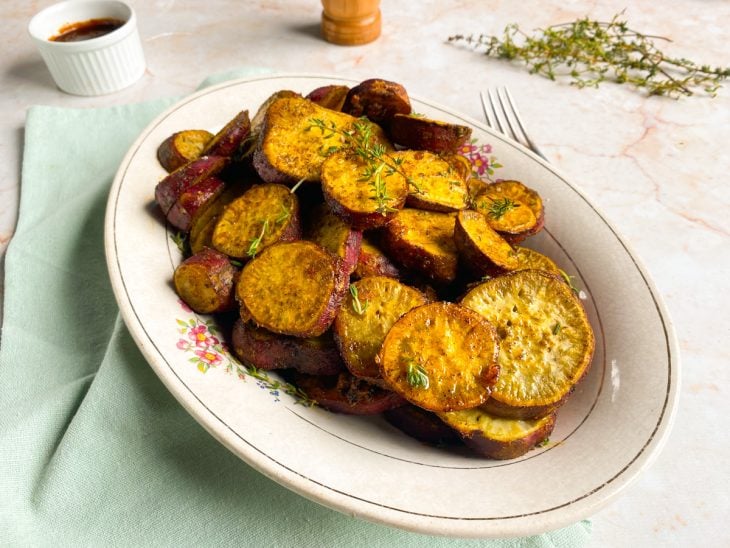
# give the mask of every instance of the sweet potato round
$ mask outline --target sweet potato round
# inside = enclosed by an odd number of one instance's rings
[[[457,213],[454,234],[454,240],[464,262],[470,270],[479,276],[488,275],[494,275],[516,269],[519,264],[516,254],[511,246],[496,232],[489,225],[485,217],[476,211],[464,210]]]
[[[189,231],[194,221],[203,214],[206,209],[212,205],[218,196],[224,192],[225,184],[221,179],[215,176],[211,176],[182,192],[180,196],[167,213],[166,218],[171,225],[185,232]]]
[[[460,436],[434,413],[411,404],[406,404],[385,412],[384,417],[388,422],[406,434],[418,440],[429,444],[438,445],[455,444],[462,440]]]
[[[157,158],[163,168],[169,173],[190,162],[200,157],[207,143],[213,138],[213,134],[206,130],[195,129],[191,130],[185,130],[174,133],[162,142],[157,149]]]
[[[422,116],[399,114],[395,114],[389,124],[389,135],[394,143],[410,149],[429,151],[436,153],[455,153],[465,142],[471,138],[472,131],[470,127],[427,118]]]
[[[401,317],[392,327],[386,336],[377,358],[383,378],[391,388],[413,404],[431,411],[451,411],[471,408],[483,404],[489,396],[499,372],[497,357],[499,350],[496,331],[481,315],[460,305],[444,302],[436,302],[414,308]]]
[[[380,79],[368,79],[349,90],[341,110],[356,117],[366,116],[371,121],[377,123],[387,123],[397,114],[409,114],[411,110],[410,100],[406,90],[401,84]]]
[[[541,198],[537,192],[529,188],[519,181],[507,180],[490,184],[474,198],[475,208],[486,216],[491,226],[505,238],[510,244],[517,244],[537,233],[543,228],[545,220],[544,206]],[[495,207],[506,200],[512,205],[506,208]],[[505,212],[499,216],[494,214],[500,210]]]
[[[369,276],[386,276],[398,279],[402,276],[399,269],[388,257],[382,250],[367,237],[363,236],[361,244],[356,267],[353,273],[353,277],[358,278],[363,278]]]
[[[234,294],[234,285],[238,275],[238,271],[230,262],[227,256],[215,250],[205,247],[203,250],[182,262],[175,270],[173,276],[173,282],[176,292],[185,303],[196,312],[205,314],[223,312],[233,309],[235,305]]]
[[[203,156],[182,166],[166,176],[155,186],[155,200],[165,216],[170,210],[182,194],[200,182],[212,176],[219,174],[228,163],[228,159],[216,156]]]
[[[357,265],[362,239],[362,232],[354,229],[332,212],[326,204],[322,204],[314,209],[307,230],[307,239],[320,245],[328,251],[338,256],[342,261],[343,270],[349,275],[353,272]]]
[[[277,333],[301,337],[314,337],[322,334],[330,327],[347,287],[347,277],[343,272],[339,259],[316,244],[306,241],[276,243],[265,249],[243,268],[237,288],[236,296],[241,306],[241,317],[245,320],[250,319],[260,326]]]
[[[496,415],[511,418],[537,419],[552,413],[567,400],[576,385],[588,372],[595,345],[594,335],[581,302],[559,277],[540,270],[520,270],[488,280],[471,289],[461,300],[462,305],[476,311],[495,326],[500,338],[502,351],[499,356],[500,375],[485,409]]]
[[[459,165],[431,152],[416,150],[406,150],[394,153],[393,157],[400,162],[401,171],[408,181],[410,186],[406,203],[408,207],[445,212],[457,211],[466,208],[468,204],[468,190],[466,180]]]
[[[245,110],[240,112],[233,118],[219,131],[214,136],[207,144],[202,153],[204,155],[213,155],[227,157],[231,157],[235,156],[241,146],[249,137],[251,133],[251,123],[249,117],[248,111]]]

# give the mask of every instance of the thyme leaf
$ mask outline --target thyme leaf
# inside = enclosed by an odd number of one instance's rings
[[[247,251],[247,255],[253,258],[257,253],[262,240],[265,234],[268,229],[269,223],[268,219],[264,220],[260,234],[252,240],[249,247]]]
[[[430,384],[429,378],[424,367],[412,359],[407,360],[407,380],[408,384],[415,388],[419,388],[428,389]]]
[[[487,197],[491,202],[487,208],[487,213],[490,218],[497,220],[504,216],[505,214],[514,209],[519,207],[521,205],[506,197],[502,198],[497,198]]]
[[[492,35],[455,35],[448,38],[449,42],[464,43],[490,57],[523,62],[530,72],[553,80],[568,77],[571,84],[580,88],[595,87],[606,81],[628,85],[652,95],[667,96],[673,98],[692,95],[700,91],[714,97],[721,86],[721,82],[730,76],[730,67],[713,67],[663,53],[655,44],[655,40],[671,41],[664,37],[645,34],[629,28],[622,10],[608,21],[596,21],[587,17],[537,30],[531,35],[526,34],[515,23],[506,26],[501,37]]]
[[[169,236],[173,242],[184,255],[188,253],[188,234],[182,231],[179,231]]]
[[[350,284],[349,289],[352,298],[352,302],[353,310],[359,315],[363,315],[367,309],[369,305],[369,301],[364,301],[364,304],[360,301],[357,288],[354,284]]]

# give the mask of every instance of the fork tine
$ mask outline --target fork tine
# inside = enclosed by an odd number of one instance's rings
[[[480,91],[480,97],[483,110],[488,126],[500,132],[500,133],[504,133],[502,128],[499,122],[496,117],[495,112],[493,109],[493,102],[492,98],[491,91],[488,91],[489,99],[486,99],[484,93]]]
[[[546,161],[547,159],[533,142],[521,121],[521,118],[518,110],[507,87],[503,87],[502,89],[497,91],[498,97],[511,131],[513,135],[521,137],[521,139],[515,139],[521,142],[524,141],[530,149]],[[515,130],[515,126],[519,129],[519,133]],[[514,120],[515,125],[511,124]],[[509,108],[504,105],[507,104]]]

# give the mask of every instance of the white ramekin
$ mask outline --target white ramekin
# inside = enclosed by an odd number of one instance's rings
[[[87,96],[108,94],[130,86],[140,78],[145,70],[145,61],[137,26],[134,10],[123,2],[112,0],[70,0],[50,6],[38,13],[29,23],[28,30],[58,87],[67,93]],[[75,42],[58,42],[49,40],[65,25],[100,18],[113,18],[125,21],[124,25],[108,34],[87,40]]]

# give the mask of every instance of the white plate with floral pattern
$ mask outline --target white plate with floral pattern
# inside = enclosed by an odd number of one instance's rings
[[[306,93],[325,84],[354,82],[326,76],[284,75],[234,80],[199,92],[172,106],[147,127],[123,159],[110,193],[105,226],[105,244],[111,280],[125,322],[151,367],[186,410],[223,445],[262,473],[307,498],[353,516],[417,532],[460,537],[499,537],[535,534],[564,526],[589,516],[621,492],[656,458],[670,431],[677,404],[679,377],[678,347],[667,313],[648,274],[609,222],[583,194],[550,165],[477,122],[427,100],[412,98],[414,110],[430,117],[473,126],[474,141],[462,150],[483,177],[493,168],[495,177],[520,180],[540,193],[546,205],[546,229],[525,244],[551,256],[574,279],[596,334],[596,350],[590,373],[561,410],[549,443],[511,461],[491,461],[464,451],[430,447],[404,435],[379,417],[338,416],[316,407],[301,406],[275,374],[253,374],[229,353],[213,318],[197,315],[181,304],[171,286],[172,273],[182,256],[155,208],[152,189],[164,173],[155,156],[158,145],[173,132],[196,127],[216,131],[244,107],[254,112],[271,93],[284,88]]]

